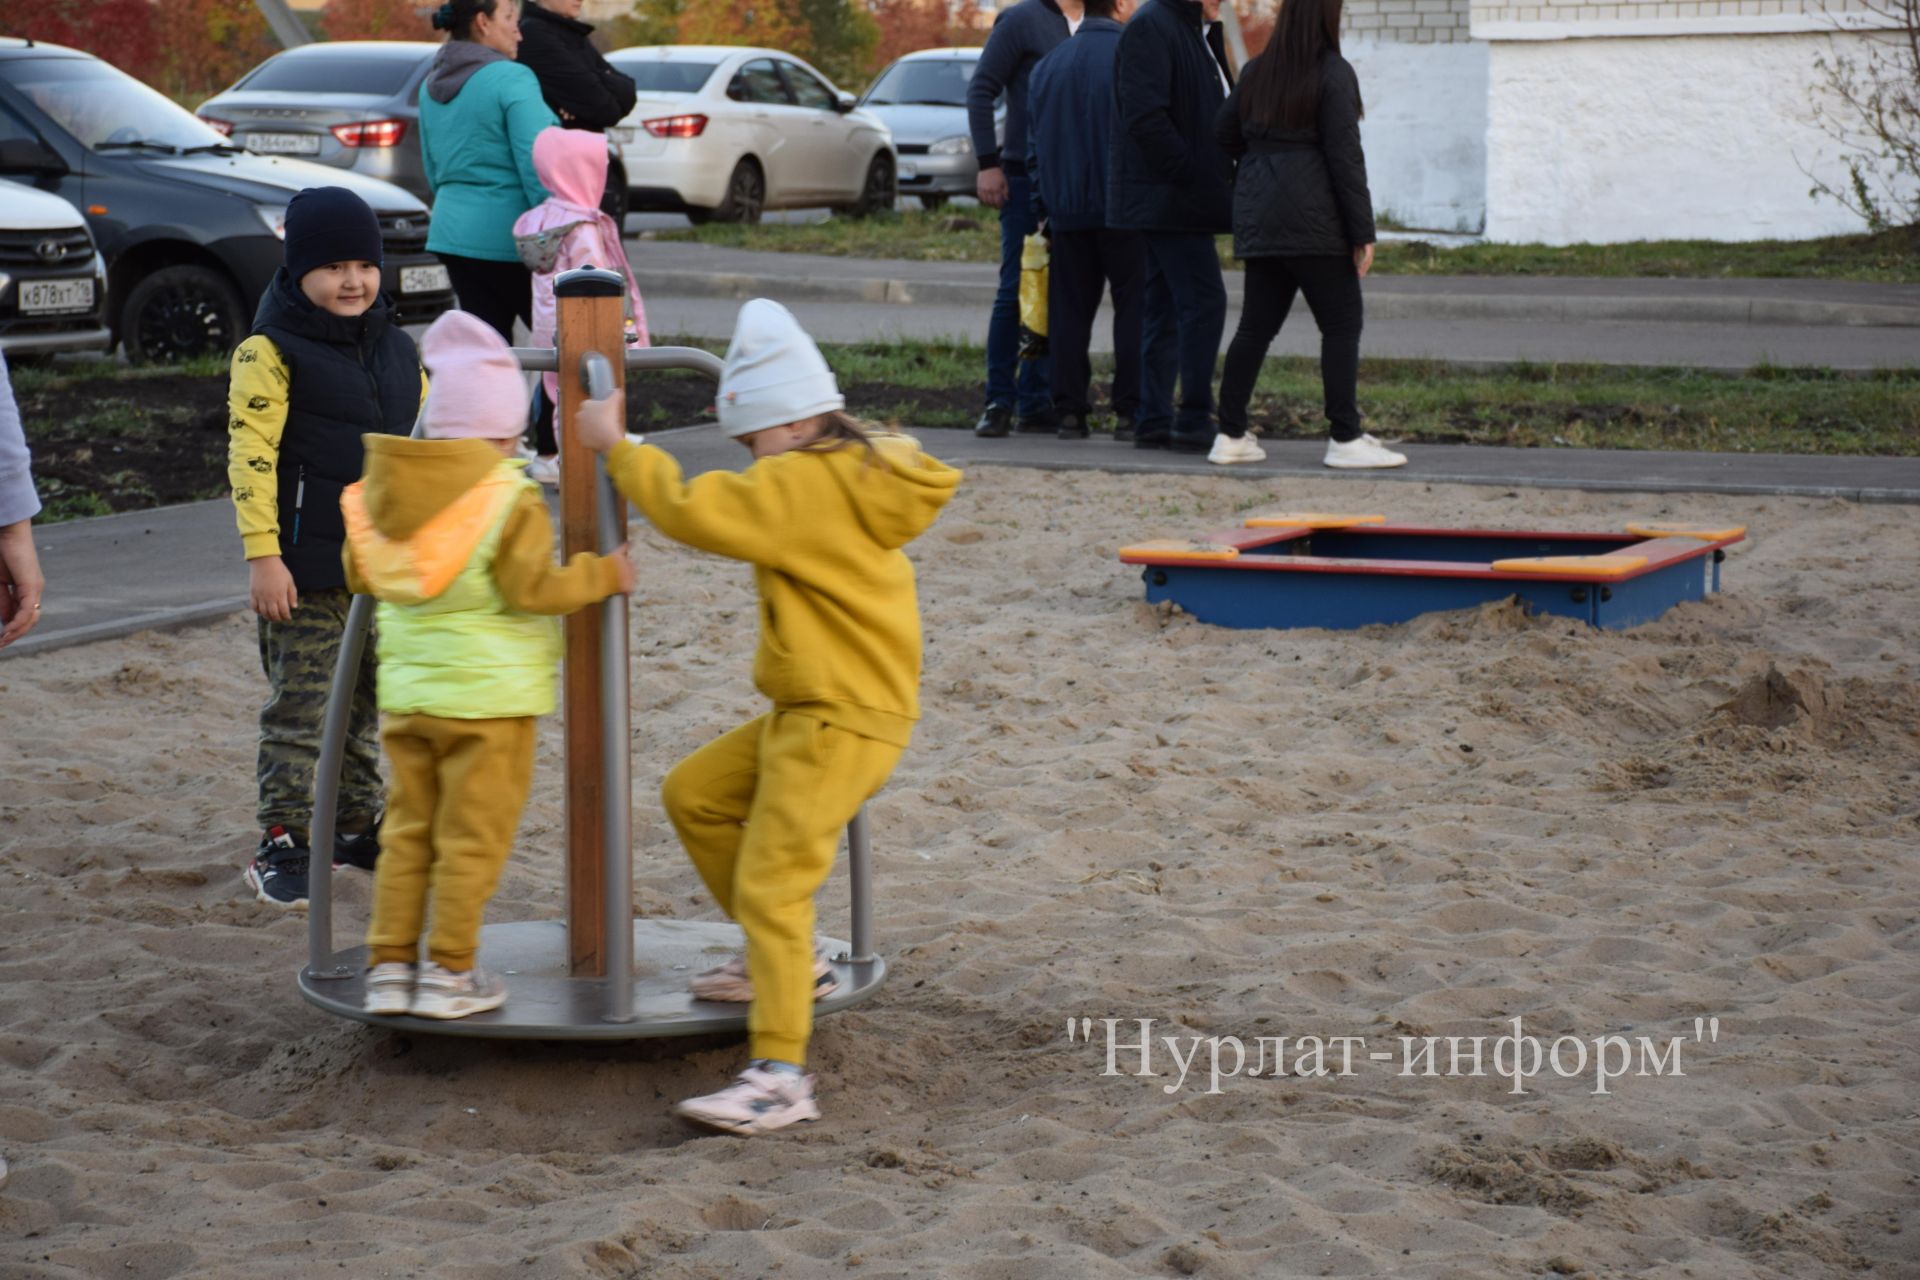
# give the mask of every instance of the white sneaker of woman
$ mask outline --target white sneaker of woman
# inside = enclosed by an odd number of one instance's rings
[[[1404,466],[1408,460],[1406,456],[1388,448],[1372,434],[1364,434],[1354,440],[1343,442],[1330,440],[1322,463],[1327,467],[1341,469],[1384,469]]]
[[[1264,461],[1267,456],[1251,435],[1236,437],[1218,433],[1208,455],[1208,461],[1213,464],[1226,465]]]

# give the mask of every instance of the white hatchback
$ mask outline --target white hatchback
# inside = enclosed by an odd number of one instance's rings
[[[606,55],[615,68],[636,81],[636,108],[608,133],[624,162],[632,211],[683,211],[693,222],[757,222],[764,210],[828,206],[860,216],[891,209],[896,196],[897,158],[888,128],[804,61],[776,50],[717,46],[652,46],[623,49]]]

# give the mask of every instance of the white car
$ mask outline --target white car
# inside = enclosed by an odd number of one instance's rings
[[[608,134],[624,163],[632,211],[683,211],[694,222],[756,223],[766,209],[830,206],[844,212],[864,215],[892,209],[896,194],[898,160],[888,128],[803,60],[771,49],[692,46],[652,46],[622,49],[607,55],[613,66],[636,81],[636,109]]]
[[[106,352],[112,347],[112,336],[103,318],[108,296],[104,264],[82,214],[64,198],[17,183],[0,180],[0,350],[15,356],[73,351]],[[11,149],[25,154],[25,143],[0,142],[0,170],[10,169]]]

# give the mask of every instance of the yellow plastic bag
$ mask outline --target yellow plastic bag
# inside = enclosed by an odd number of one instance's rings
[[[1034,234],[1026,237],[1023,243],[1019,284],[1020,358],[1027,359],[1044,357],[1048,352],[1048,296],[1050,261],[1049,244],[1043,236]]]

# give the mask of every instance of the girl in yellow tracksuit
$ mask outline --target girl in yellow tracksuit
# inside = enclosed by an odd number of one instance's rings
[[[448,1020],[484,1012],[507,1000],[505,983],[475,963],[482,916],[508,855],[531,782],[536,717],[553,712],[561,644],[556,617],[632,588],[633,567],[625,555],[577,554],[564,569],[553,565],[553,529],[540,489],[513,454],[525,422],[525,389],[518,362],[494,330],[464,311],[439,318],[422,339],[423,359],[436,378],[424,408],[424,439],[367,435],[366,475],[342,494],[347,585],[379,599],[377,703],[393,780],[376,863],[365,1010]],[[430,891],[432,924],[425,964],[419,962]]]
[[[925,454],[910,437],[862,430],[842,412],[844,401],[820,352],[785,309],[765,299],[744,306],[726,361],[717,407],[721,428],[750,448],[755,460],[744,472],[710,472],[687,482],[674,458],[658,448],[625,441],[618,397],[582,409],[575,430],[585,445],[604,452],[616,487],[664,534],[690,546],[752,563],[759,596],[760,636],[753,681],[773,704],[769,712],[714,740],[674,766],[663,785],[663,805],[704,883],[746,935],[746,958],[696,977],[693,994],[706,999],[749,999],[750,1065],[727,1090],[679,1104],[681,1116],[746,1135],[818,1118],[813,1077],[803,1072],[815,995],[832,988],[831,970],[814,954],[814,896],[836,856],[840,832],[893,771],[917,720],[921,641],[913,568],[901,548],[928,528],[959,485],[960,472]]]

